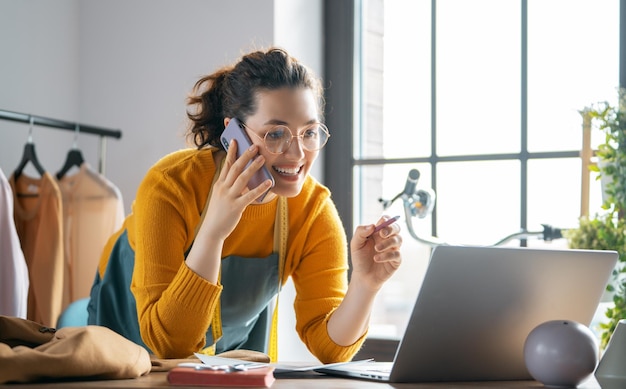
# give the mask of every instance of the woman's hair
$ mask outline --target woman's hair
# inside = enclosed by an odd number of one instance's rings
[[[207,145],[211,145],[223,149],[219,138],[224,129],[224,117],[237,118],[245,122],[247,118],[255,113],[257,108],[257,93],[261,91],[274,90],[281,88],[309,88],[317,97],[320,120],[322,119],[323,105],[323,99],[321,83],[306,67],[284,50],[277,48],[272,48],[266,51],[256,51],[243,56],[239,62],[234,65],[225,67],[197,81],[187,101],[187,115],[191,121],[186,135],[199,149]]]

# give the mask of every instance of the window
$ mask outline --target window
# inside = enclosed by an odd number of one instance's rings
[[[616,101],[619,75],[619,0],[433,0],[429,1],[379,0],[355,0],[354,5],[356,66],[354,82],[356,97],[350,165],[352,187],[338,193],[332,187],[335,198],[351,191],[353,209],[346,213],[355,225],[376,221],[383,211],[379,198],[390,199],[402,190],[409,170],[415,168],[421,173],[417,188],[433,189],[436,194],[436,206],[432,214],[423,219],[413,218],[416,234],[426,237],[434,234],[449,243],[492,244],[509,234],[522,230],[542,232],[542,223],[561,228],[574,227],[581,212],[581,171],[582,119],[578,111],[598,101]],[[371,335],[399,337],[403,331],[427,264],[430,248],[404,234],[404,266],[380,293],[372,319]],[[599,211],[601,199],[599,185],[593,177],[589,213]],[[326,180],[332,183],[339,179],[332,149],[327,159]],[[565,246],[565,241],[545,242],[531,238],[510,244]],[[401,202],[397,201],[385,213],[402,215],[402,228],[407,231]]]

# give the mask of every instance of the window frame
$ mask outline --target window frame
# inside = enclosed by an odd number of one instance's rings
[[[520,0],[521,14],[521,106],[521,145],[519,153],[446,156],[437,156],[436,151],[437,140],[436,105],[436,0],[431,0],[432,17],[431,46],[431,79],[431,156],[421,158],[400,158],[396,159],[354,158],[353,147],[360,131],[361,83],[363,73],[360,67],[361,29],[360,21],[363,16],[362,0],[324,0],[325,30],[324,76],[326,85],[326,122],[334,136],[326,147],[325,156],[324,182],[330,189],[348,237],[352,236],[358,199],[354,191],[354,169],[359,166],[392,164],[427,163],[431,166],[431,187],[437,191],[437,164],[443,162],[492,161],[507,159],[520,161],[520,229],[526,229],[528,216],[528,164],[529,160],[552,158],[581,158],[579,150],[548,152],[528,152],[527,103],[527,60],[528,0]],[[620,0],[619,53],[619,87],[626,87],[626,0]],[[435,206],[432,216],[432,234],[437,235],[437,211]]]

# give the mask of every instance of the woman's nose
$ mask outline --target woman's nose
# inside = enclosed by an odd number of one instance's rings
[[[304,155],[304,150],[302,146],[300,137],[298,137],[294,136],[286,152],[284,153],[295,159],[299,159],[303,157]]]

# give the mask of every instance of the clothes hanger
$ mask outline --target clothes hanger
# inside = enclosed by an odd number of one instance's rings
[[[27,143],[25,144],[23,154],[20,163],[14,172],[14,179],[16,180],[22,175],[24,168],[28,162],[31,162],[40,176],[43,176],[46,170],[43,168],[38,159],[35,150],[35,146],[33,142],[32,136],[32,132],[34,123],[34,118],[31,114],[30,119],[29,135]]]
[[[65,162],[62,168],[56,173],[56,177],[58,180],[62,179],[71,168],[75,166],[79,168],[84,163],[84,159],[81,151],[77,146],[77,139],[80,131],[80,127],[78,123],[75,126],[74,142],[72,148],[68,151]]]

